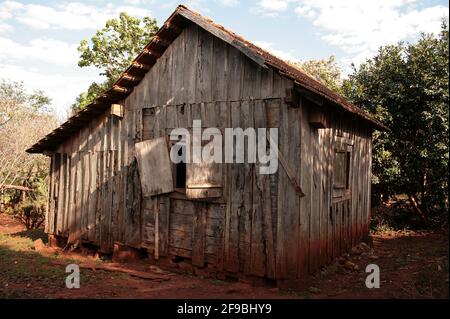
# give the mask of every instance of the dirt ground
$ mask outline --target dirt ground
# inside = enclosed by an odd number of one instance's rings
[[[224,281],[170,272],[151,265],[146,260],[133,264],[113,264],[107,260],[100,260],[77,252],[66,253],[61,250],[37,246],[33,241],[43,236],[42,231],[27,231],[8,215],[0,214],[0,298],[147,298],[151,299],[162,298],[194,299],[199,298],[260,298],[264,299],[293,298],[449,298],[448,279],[448,234],[438,233],[405,231],[401,232],[387,232],[373,236],[373,248],[362,246],[343,257],[330,266],[323,268],[306,282],[303,288],[294,291],[276,288],[272,286],[253,286],[247,283]],[[93,266],[81,269],[81,289],[66,289],[65,284],[65,264],[76,263]],[[366,275],[365,269],[368,264],[376,264],[380,267],[381,287],[377,289],[368,289],[365,284]],[[138,271],[150,274],[150,278],[144,279],[123,271]],[[112,271],[98,270],[96,266],[119,267],[122,271]]]

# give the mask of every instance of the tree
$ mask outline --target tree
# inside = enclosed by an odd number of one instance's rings
[[[448,205],[448,171],[449,149],[448,127],[449,113],[449,54],[448,50],[449,42],[448,25],[444,22],[439,36],[422,34],[416,44],[401,44],[381,47],[377,56],[364,63],[350,75],[344,86],[345,93],[353,103],[372,113],[390,128],[390,132],[383,132],[375,134],[373,165],[375,193],[386,198],[398,194],[407,194],[412,207],[425,220],[433,213],[445,212]]]
[[[9,82],[3,79],[0,81],[0,128],[4,126],[16,117],[20,116],[24,110],[24,105],[26,105],[26,110],[31,111],[36,111],[48,105],[50,101],[41,91],[37,91],[30,93],[25,92],[22,82]]]
[[[106,81],[102,83],[93,83],[86,92],[81,93],[72,107],[73,112],[82,109],[112,85],[118,79],[120,75],[131,63],[146,44],[148,44],[158,29],[156,20],[148,17],[141,19],[134,17],[122,12],[118,19],[111,19],[107,21],[105,27],[97,31],[95,35],[91,38],[90,45],[87,40],[82,40],[78,48],[80,55],[78,66],[85,67],[93,66],[99,69],[101,75],[106,77]]]
[[[341,91],[342,81],[341,74],[342,76],[342,71],[338,64],[337,64],[335,56],[331,56],[327,59],[311,60],[303,62],[289,62],[297,67],[301,69],[309,75],[326,86],[330,89],[338,93],[342,92]]]
[[[48,172],[48,158],[42,155],[32,155],[25,152],[27,148],[40,139],[57,126],[57,121],[47,107],[51,100],[40,91],[27,92],[21,82],[0,80],[0,116],[1,120],[0,131],[0,190],[4,185],[11,184],[28,187],[34,190],[28,199],[27,211],[42,214],[46,203]],[[22,199],[16,191],[11,191],[8,195],[11,202],[18,205]],[[23,212],[20,206],[16,205],[15,213],[21,215]]]

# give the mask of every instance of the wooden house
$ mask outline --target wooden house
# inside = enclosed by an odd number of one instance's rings
[[[112,252],[115,245],[146,250],[151,259],[190,262],[195,269],[208,269],[220,274],[234,277],[253,276],[280,281],[302,279],[367,238],[370,214],[372,131],[383,128],[382,124],[297,68],[183,6],[179,6],[149,43],[111,89],[29,149],[29,153],[43,153],[51,157],[50,195],[46,229],[49,234],[72,243],[79,241],[96,245],[102,252]],[[204,127],[229,128],[237,127],[278,128],[279,169],[276,174],[262,175],[257,172],[259,163],[187,164],[183,167],[169,161],[169,134],[173,128],[191,128],[194,119],[201,120]]]

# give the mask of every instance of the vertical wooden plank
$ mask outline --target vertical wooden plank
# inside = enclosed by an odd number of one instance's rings
[[[51,158],[50,171],[50,175],[49,196],[49,207],[47,215],[46,214],[45,232],[49,234],[52,234],[52,226],[51,228],[53,218],[55,211],[55,203],[54,199],[55,189],[55,159],[56,155],[54,153]]]
[[[371,218],[371,211],[372,207],[371,202],[371,194],[372,184],[371,180],[372,172],[372,137],[372,133],[368,133],[370,134],[368,138],[368,155],[367,182],[368,186],[367,187],[367,215],[366,219],[367,221],[366,223],[367,227],[366,231],[367,235],[369,234],[369,230]]]
[[[159,85],[160,81],[159,80],[161,64],[158,60],[151,70],[147,73],[146,78],[148,78],[149,88],[148,87],[149,92],[148,97],[149,95],[149,100],[147,103],[146,107],[153,108],[160,105],[159,92]],[[130,98],[126,98],[126,111],[128,112],[128,116],[126,116],[126,120],[129,121],[131,119],[130,115],[133,111],[132,110],[135,106],[130,103]]]
[[[205,247],[206,228],[207,208],[207,204],[199,202],[194,203],[194,212],[192,231],[192,265],[200,267],[204,267],[205,261]]]
[[[55,169],[54,192],[55,210],[53,214],[52,215],[52,220],[51,229],[53,234],[58,234],[57,223],[58,225],[58,220],[61,216],[61,186],[62,188],[61,179],[62,172],[61,168],[62,160],[62,155],[61,153],[57,153],[56,155],[55,153]]]
[[[120,166],[119,135],[120,137],[119,125],[121,121],[119,118],[113,117],[112,120],[111,152],[112,154],[112,165],[111,169],[112,173],[111,206],[111,230],[110,245],[113,246],[114,242],[118,240],[118,217],[119,211],[120,189]]]
[[[226,224],[227,224],[226,235],[225,239],[226,243],[226,247],[225,270],[232,272],[239,272],[239,262],[240,258],[239,253],[239,217],[241,214],[244,199],[243,196],[242,189],[244,181],[243,180],[242,165],[231,165],[230,169],[231,181],[230,193],[228,199],[228,208]],[[231,127],[239,127],[240,119],[240,102],[232,102],[230,106],[230,113]]]
[[[131,107],[129,99],[125,99],[125,115],[122,121],[121,151],[122,155],[123,162],[122,166],[121,187],[122,187],[121,192],[120,208],[119,233],[118,240],[123,243],[127,242],[125,239],[126,233],[126,228],[128,220],[127,214],[128,214],[127,196],[128,188],[128,176],[130,161],[128,153],[129,143],[130,118],[132,113]],[[155,85],[153,83],[151,86],[150,99],[154,99],[151,94]]]
[[[171,49],[169,47],[160,59],[159,57],[158,62],[160,66],[159,82],[160,80],[158,94],[159,104],[157,105],[162,106],[168,103],[170,95],[170,77],[172,56],[170,53]],[[135,103],[134,108],[138,107]]]
[[[246,99],[253,100],[259,98],[261,95],[261,67],[252,61],[248,59],[244,59],[244,72],[242,85],[243,85],[241,98]]]
[[[277,278],[284,279],[297,279],[298,269],[299,247],[300,199],[285,170],[279,165],[278,207],[277,238]],[[299,108],[292,108],[281,102],[280,112],[279,149],[286,160],[287,164],[292,171],[297,181],[300,180],[300,158],[301,154]],[[280,84],[278,77],[274,77],[274,90],[280,90],[283,92],[293,83],[286,83],[282,78]]]
[[[270,245],[267,246],[267,274],[269,278],[276,278],[276,258],[277,236],[278,204],[278,193],[279,187],[278,183],[279,179],[280,170],[279,166],[276,173],[269,176],[269,186],[270,190],[269,194],[270,198],[270,207],[271,221],[267,217],[266,226],[271,222],[272,228],[265,231],[268,233],[267,238],[273,238],[273,242],[272,246],[273,252],[273,262],[270,254]],[[280,125],[280,110],[281,104],[279,100],[268,100],[264,102],[266,110],[266,120],[268,128],[275,128],[279,129]],[[272,85],[271,83],[268,89],[272,90]],[[270,81],[272,84],[272,78],[271,76]],[[272,236],[269,235],[271,231]]]
[[[126,182],[127,186],[126,201],[125,199],[126,206],[125,215],[126,213],[125,224],[125,244],[135,247],[140,245],[142,236],[141,231],[141,211],[140,207],[141,201],[141,194],[140,183],[138,175],[137,163],[135,155],[136,129],[137,113],[135,108],[136,104],[136,96],[135,94],[130,97],[130,114],[128,125],[128,147],[127,151],[129,164],[128,163],[127,180]]]
[[[60,155],[59,153],[60,159],[59,175],[58,196],[58,203],[57,212],[56,217],[57,215],[56,228],[56,232],[58,235],[62,235],[63,228],[64,214],[65,214],[64,207],[65,203],[64,199],[65,191],[65,180],[66,158],[66,154],[61,153]]]
[[[298,275],[299,278],[305,278],[309,272],[309,265],[310,237],[312,192],[312,186],[313,178],[312,174],[313,170],[313,137],[311,133],[310,125],[308,119],[308,107],[301,107],[301,174],[300,183],[305,196],[300,201],[300,225],[299,252]]]
[[[226,101],[227,97],[228,83],[228,74],[229,70],[227,50],[227,44],[223,41],[219,39],[214,37],[213,40],[213,62],[212,69],[213,67],[212,76],[212,100],[217,101]]]
[[[311,128],[312,132],[311,133],[313,137],[312,147],[313,165],[313,171],[311,189],[312,194],[311,199],[311,213],[310,236],[310,258],[309,269],[310,273],[314,273],[318,269],[319,263],[319,247],[320,249],[319,240],[320,242],[319,235],[320,227],[319,223],[320,201],[320,171],[319,167],[320,163],[319,153],[320,145],[318,130]]]
[[[89,163],[88,161],[89,157],[89,146],[90,138],[89,140],[90,132],[90,127],[88,126],[82,130],[80,148],[82,152],[81,164],[82,168],[82,177],[81,200],[81,221],[80,223],[81,227],[81,231],[80,235],[83,240],[87,240],[88,234],[88,230],[89,206],[88,202],[89,192],[89,171],[88,167]]]
[[[97,155],[97,169],[98,193],[96,205],[96,216],[95,237],[95,241],[97,245],[101,246],[102,240],[103,224],[104,216],[104,198],[106,195],[105,186],[106,188],[105,177],[105,150],[107,126],[105,117],[103,117],[100,125],[99,132],[99,139]]]
[[[352,205],[353,223],[352,230],[353,244],[356,245],[359,243],[358,226],[359,220],[357,202],[358,204],[358,182],[359,174],[356,173],[359,167],[359,157],[358,150],[359,152],[358,144],[359,146],[357,132],[355,129],[354,136],[354,143],[352,155],[352,168],[355,173],[352,176]]]
[[[221,262],[222,262],[220,270],[232,269],[233,271],[239,267],[234,267],[235,263],[232,263],[232,258],[230,258],[230,253],[237,252],[237,243],[230,241],[233,239],[232,234],[232,226],[233,226],[231,217],[232,213],[232,184],[234,183],[232,179],[232,164],[227,163],[223,165],[225,174],[224,179],[224,198],[226,199],[226,203],[223,229],[222,234],[223,240],[222,247],[222,255]],[[223,119],[223,124],[230,128],[232,124],[231,115],[232,112],[231,103],[227,102],[221,102],[221,119]],[[223,145],[223,150],[225,150],[225,145]]]
[[[183,98],[184,94],[183,77],[184,64],[185,40],[185,32],[182,32],[177,38],[171,46],[173,47],[172,51],[173,56],[172,67],[172,92],[171,92],[173,100],[171,104],[175,105],[179,105],[185,102]]]
[[[369,222],[370,208],[369,204],[370,196],[369,190],[370,186],[370,156],[369,143],[369,139],[365,130],[364,129],[363,135],[363,139],[364,145],[363,149],[364,155],[364,164],[362,173],[364,177],[363,182],[363,208],[362,206],[363,212],[363,236],[362,240],[367,242],[369,233]]]
[[[227,60],[229,64],[229,68],[228,91],[228,100],[233,101],[237,101],[241,99],[242,95],[242,84],[243,80],[244,70],[243,60],[240,51],[231,46],[227,46],[228,50],[228,56]]]
[[[170,204],[170,200],[169,196],[159,196],[159,207],[157,215],[157,236],[155,244],[158,246],[158,253],[159,257],[164,257],[168,255],[169,239],[169,224]]]
[[[270,176],[259,174],[259,163],[255,168],[255,179],[253,187],[253,205],[252,228],[252,266],[253,274],[264,276],[266,273],[268,278],[275,278],[275,273],[276,269],[275,262],[275,251],[274,246],[275,242],[273,232],[272,213],[272,209],[270,187]],[[265,111],[266,104],[262,101],[255,102],[254,121],[254,128],[265,128],[270,126],[266,117],[267,112]]]
[[[244,152],[245,158],[245,164],[236,164],[240,166],[240,171],[243,177],[240,191],[243,195],[243,199],[239,221],[239,247],[240,269],[243,273],[251,274],[252,270],[251,250],[252,230],[252,212],[254,171],[255,165],[248,163],[248,140],[245,144],[245,148]],[[253,112],[252,103],[244,100],[240,105],[240,126],[237,127],[245,128],[253,126]],[[245,92],[245,88],[241,88],[241,92]],[[255,253],[259,254],[259,250]]]
[[[166,106],[166,126],[165,124],[166,129],[172,129],[177,127],[178,120],[177,119],[177,107],[172,105],[168,106]]]
[[[101,200],[102,209],[101,224],[101,241],[100,246],[102,251],[107,252],[110,250],[109,243],[110,231],[111,209],[111,204],[110,200],[111,196],[111,151],[111,122],[112,120],[110,116],[105,118],[105,124],[103,148],[103,161],[102,165],[103,177],[103,188]]]
[[[262,99],[266,99],[273,98],[273,75],[273,69],[269,68],[265,69],[263,69],[259,72],[261,72],[261,87],[260,98]]]
[[[126,203],[125,205],[126,195],[126,178],[128,161],[127,152],[127,142],[128,128],[127,124],[129,111],[126,109],[127,105],[125,99],[125,115],[120,124],[121,129],[120,132],[120,153],[121,163],[120,186],[119,214],[118,223],[118,242],[124,242],[125,217]]]
[[[72,227],[71,232],[69,238],[69,243],[75,243],[79,240],[79,236],[81,227],[80,222],[80,217],[81,211],[80,213],[81,204],[80,199],[81,179],[82,181],[81,172],[81,164],[79,148],[77,146],[75,153],[74,152],[73,173],[75,178],[74,180],[73,211]]]
[[[97,152],[93,150],[89,154],[89,167],[88,167],[90,179],[89,184],[89,206],[88,208],[89,212],[88,217],[88,238],[90,242],[95,240],[94,234],[95,236],[96,216],[96,208],[98,188],[97,173]]]
[[[357,201],[358,223],[358,242],[361,242],[363,237],[363,225],[364,221],[363,210],[363,203],[362,205],[363,197],[363,190],[362,192],[364,182],[364,178],[363,174],[358,174],[357,195]],[[357,149],[358,155],[358,172],[362,172],[364,167],[363,150],[363,143],[362,138],[359,130],[357,139],[358,143]]]
[[[76,176],[76,153],[77,149],[76,144],[76,136],[72,141],[69,149],[67,150],[70,155],[70,175],[69,192],[69,196],[68,200],[69,204],[68,217],[68,234],[69,242],[75,231],[76,225],[75,206]]]
[[[185,35],[185,59],[183,77],[183,85],[185,89],[184,102],[187,103],[195,103],[196,93],[196,69],[197,65],[193,62],[197,60],[198,36],[198,27],[192,24],[187,27],[184,31]]]
[[[77,160],[76,173],[77,177],[76,188],[76,229],[74,239],[77,240],[81,239],[82,227],[83,200],[83,195],[84,173],[84,165],[83,161],[84,157],[84,153],[79,146],[77,154]]]
[[[326,206],[324,209],[324,213],[326,213],[327,227],[327,262],[330,263],[333,261],[333,230],[332,203],[331,196],[332,198],[332,189],[333,187],[332,182],[332,173],[334,150],[334,132],[333,128],[327,129],[328,147],[328,156],[326,173],[325,173],[328,179],[327,196]]]
[[[71,151],[70,170],[70,196],[69,200],[70,204],[69,211],[68,225],[69,231],[69,239],[72,237],[75,231],[76,227],[76,212],[75,207],[76,195],[75,197],[76,191],[76,168],[77,156],[76,152]]]
[[[65,177],[65,185],[64,204],[65,202],[64,209],[65,211],[63,223],[63,236],[68,237],[69,233],[69,223],[70,205],[71,183],[71,159],[70,155],[66,153],[65,156],[66,156]]]
[[[88,233],[89,227],[88,229],[89,213],[89,198],[90,184],[89,165],[89,161],[90,151],[83,151],[82,168],[83,172],[82,201],[82,207],[81,226],[82,238],[86,240],[88,239]]]
[[[328,170],[329,150],[330,146],[329,141],[329,136],[328,129],[321,129],[320,132],[322,142],[320,146],[321,170],[321,196],[320,200],[321,204],[320,213],[320,265],[326,265],[328,260],[327,256],[328,234],[328,211],[329,199],[331,195],[330,191]]]
[[[197,66],[196,71],[197,76],[196,77],[196,102],[199,103],[204,102],[208,102],[212,101],[212,67],[213,45],[213,38],[210,33],[204,30],[199,28],[198,31],[198,39],[197,54],[195,62]]]
[[[339,230],[338,234],[339,238],[338,240],[339,246],[339,255],[341,255],[344,253],[345,249],[344,250],[343,233],[344,224],[343,221],[343,217],[344,213],[343,208],[343,203],[342,201],[338,203],[338,208],[339,216],[338,214],[339,221],[338,226],[339,224]]]

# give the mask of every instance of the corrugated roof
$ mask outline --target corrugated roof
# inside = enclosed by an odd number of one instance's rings
[[[299,69],[266,51],[240,36],[226,29],[222,26],[180,4],[153,38],[151,42],[147,45],[130,66],[121,76],[111,88],[84,109],[71,117],[59,127],[28,149],[28,153],[41,153],[54,150],[70,136],[84,127],[93,119],[109,108],[111,104],[119,101],[127,97],[164,52],[177,37],[188,23],[194,23],[236,48],[263,67],[270,67],[276,70],[281,74],[293,80],[300,86],[318,95],[367,121],[375,128],[383,130],[387,128],[372,116],[347,101],[341,96]]]

